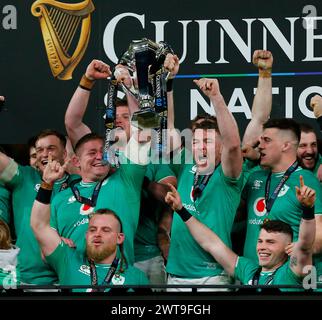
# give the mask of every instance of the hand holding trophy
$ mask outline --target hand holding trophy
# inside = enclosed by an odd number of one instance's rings
[[[112,76],[109,81],[107,99],[107,104],[105,121],[106,133],[105,153],[104,160],[110,162],[111,155],[108,155],[111,144],[113,143],[111,135],[115,120],[115,104],[118,86],[120,86],[125,93],[133,96],[138,101],[139,111],[135,112],[132,117],[132,124],[141,129],[149,128],[154,129],[155,137],[155,147],[158,153],[162,152],[164,142],[162,138],[162,132],[167,129],[167,94],[166,83],[169,73],[164,66],[164,61],[168,53],[174,54],[169,45],[164,42],[156,43],[144,37],[142,40],[133,40],[128,49],[121,57],[118,64],[112,72]],[[129,80],[129,75],[133,80],[133,86]],[[124,79],[119,82],[115,78]],[[122,68],[127,68],[127,71]]]

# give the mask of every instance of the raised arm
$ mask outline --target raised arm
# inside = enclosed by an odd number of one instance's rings
[[[314,115],[319,125],[321,133],[322,133],[322,98],[320,95],[316,95],[312,97],[310,103],[311,108],[313,109]]]
[[[57,231],[50,227],[50,203],[53,185],[56,180],[61,178],[64,174],[65,170],[67,166],[67,163],[61,166],[59,162],[52,160],[51,153],[48,158],[48,164],[47,164],[43,174],[43,181],[44,181],[41,185],[33,205],[31,215],[31,226],[38,242],[45,256],[50,255],[57,247],[60,243],[61,239]]]
[[[304,185],[304,181],[302,176],[300,176],[300,188],[296,186],[296,195],[303,208],[303,212],[299,232],[299,236],[298,240],[295,244],[290,260],[290,266],[293,272],[301,277],[303,274],[303,268],[307,265],[312,265],[313,243],[314,245],[316,226],[314,212],[314,205],[316,197],[316,194],[314,190]]]
[[[177,74],[179,70],[179,58],[175,55],[169,53],[166,57],[164,63],[164,68],[170,73],[168,77],[167,84],[167,89],[168,111],[168,124],[167,122],[168,129],[173,129],[175,128],[174,123],[175,119],[174,110],[173,87],[173,85],[174,79]]]
[[[221,163],[224,174],[229,177],[235,178],[240,175],[242,168],[242,156],[240,148],[240,138],[237,124],[233,116],[229,110],[220,91],[219,84],[217,79],[208,79],[204,78],[199,80],[193,80],[203,92],[203,93],[209,97],[214,107],[221,139],[222,145]]]
[[[193,237],[200,246],[206,251],[211,254],[214,258],[226,271],[229,275],[234,275],[234,272],[237,259],[238,256],[224,244],[220,238],[214,232],[191,215],[182,205],[181,199],[179,194],[175,188],[170,184],[168,185],[171,191],[167,193],[165,200],[171,207],[175,211],[176,211],[185,223]]]
[[[101,79],[105,79],[111,75],[110,68],[108,65],[99,60],[93,60],[88,66],[86,72],[83,76],[79,86],[76,90],[69,104],[65,114],[65,125],[67,133],[74,147],[78,140],[86,134],[91,132],[91,130],[88,126],[83,123],[83,118],[87,108],[90,96],[90,92],[95,83],[96,80]]]
[[[173,150],[180,148],[181,144],[181,136],[175,128],[175,117],[174,104],[173,85],[175,77],[179,71],[179,58],[175,55],[169,53],[166,57],[164,64],[165,69],[170,73],[168,77],[167,84],[167,93],[168,109],[167,122],[168,136],[167,140],[169,144],[167,152],[171,152]]]
[[[320,95],[316,95],[311,98],[310,105],[313,110],[314,114],[319,126],[321,134],[322,134],[322,98]],[[317,176],[320,182],[322,182],[322,165],[321,163],[317,172]]]
[[[7,179],[8,173],[10,176],[10,168],[9,166],[11,162],[11,159],[5,154],[1,152],[0,153],[0,180],[4,182],[8,182],[6,181],[11,180],[12,176],[10,179]],[[16,163],[14,162],[12,161],[12,163]],[[7,171],[6,169],[7,167]]]
[[[245,145],[254,146],[258,140],[260,135],[262,131],[263,125],[269,118],[271,112],[272,106],[272,76],[271,76],[273,61],[273,57],[270,51],[264,50],[256,50],[253,55],[253,63],[258,69],[259,74],[257,88],[252,107],[252,118],[247,126],[243,138],[242,143],[243,147]]]

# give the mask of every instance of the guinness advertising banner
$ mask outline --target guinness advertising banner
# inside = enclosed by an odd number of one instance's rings
[[[175,92],[176,126],[181,129],[187,127],[189,120],[201,112],[213,112],[208,99],[203,96],[193,83],[193,79],[206,76],[218,78],[226,103],[235,116],[242,134],[251,116],[251,107],[257,82],[257,70],[251,63],[253,51],[257,49],[269,49],[274,55],[273,78],[273,106],[272,117],[290,117],[316,125],[313,114],[309,107],[309,100],[315,94],[322,94],[322,0],[304,0],[238,1],[232,0],[220,1],[166,0],[159,2],[145,0],[120,2],[103,0],[64,0],[60,2],[52,0],[18,1],[2,0],[0,6],[0,72],[0,94],[6,97],[5,109],[0,114],[0,124],[1,128],[0,143],[10,144],[26,142],[28,138],[44,128],[55,128],[64,132],[64,114],[69,101],[90,61],[95,58],[114,66],[131,41],[145,37],[157,42],[164,40],[169,43],[180,59],[180,70],[174,85]],[[106,104],[107,81],[100,80],[93,90],[85,121],[93,130],[103,133],[104,123],[102,116]]]

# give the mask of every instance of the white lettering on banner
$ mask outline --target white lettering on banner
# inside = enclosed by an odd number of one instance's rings
[[[252,54],[251,43],[251,28],[252,22],[256,20],[257,19],[241,19],[247,23],[247,42],[246,44],[228,19],[220,19],[218,20],[214,20],[217,22],[221,25],[220,42],[221,47],[224,48],[224,30],[226,33],[230,38],[244,57],[247,62],[251,61]],[[224,49],[223,51],[222,49],[220,59],[215,63],[228,63],[230,62],[226,61],[222,55],[224,55]]]
[[[318,86],[312,86],[304,89],[300,94],[297,103],[297,105],[293,98],[293,87],[286,87],[284,91],[282,88],[276,87],[272,88],[272,93],[276,95],[285,92],[285,99],[284,103],[285,107],[285,117],[289,118],[293,118],[293,109],[295,110],[299,109],[304,116],[314,119],[313,111],[309,109],[309,103],[308,98],[314,94],[322,95],[322,87]],[[228,106],[229,110],[233,113],[243,113],[247,119],[251,119],[251,113],[250,108],[245,96],[244,92],[242,88],[234,88],[233,92],[229,101]],[[200,93],[200,91],[196,89],[190,89],[190,97],[191,105],[190,116],[192,120],[200,111],[200,106],[203,111],[215,116],[215,113],[212,105],[206,97]]]
[[[243,91],[242,88],[235,88],[229,101],[228,106],[229,110],[233,113],[244,113],[247,119],[251,119],[251,113],[250,108]],[[201,94],[199,90],[195,89],[191,89],[191,113],[190,115],[192,120],[199,113],[198,109],[198,105],[200,105],[204,111],[211,115],[215,115],[214,109],[211,103],[209,104],[205,99],[204,95]]]
[[[256,39],[262,34],[263,48],[270,48],[272,40],[282,49],[289,61],[293,62],[297,59],[299,61],[322,61],[322,55],[318,56],[318,50],[314,50],[318,42],[322,40],[322,36],[321,31],[318,31],[322,17],[314,16],[308,17],[284,17],[290,27],[281,29],[272,18],[255,18],[241,19],[242,23],[238,22],[233,22],[239,27],[238,31],[229,19],[199,20],[178,20],[170,25],[168,20],[150,21],[149,23],[154,25],[155,33],[154,41],[165,41],[165,28],[178,33],[179,27],[173,24],[181,24],[183,41],[182,54],[181,53],[180,63],[184,62],[187,56],[188,50],[188,27],[191,24],[197,24],[199,28],[198,51],[199,55],[194,64],[207,64],[212,63],[207,54],[208,43],[211,41],[212,47],[218,48],[217,56],[212,61],[217,64],[230,63],[228,59],[225,55],[227,48],[232,51],[232,46],[225,46],[225,40],[229,39],[234,45],[236,50],[240,52],[245,61],[251,62],[252,56],[252,35],[256,35]],[[145,14],[140,15],[132,12],[126,12],[115,16],[107,23],[103,37],[103,44],[106,55],[114,64],[119,60],[115,51],[114,42],[119,40],[116,32],[116,28],[119,23],[126,23],[127,18],[135,18],[145,31],[148,20]],[[306,42],[306,57],[296,57],[295,33],[299,34],[305,32]],[[214,34],[215,30],[208,28],[208,24],[219,29],[219,39],[217,44],[213,43],[216,38]],[[310,24],[316,26],[313,28],[303,28],[303,21],[306,25]],[[134,33],[133,39],[137,38]],[[211,24],[208,22],[217,22]],[[247,35],[242,35],[246,32]]]
[[[118,57],[116,55],[114,47],[114,39],[115,29],[117,25],[120,21],[121,20],[127,17],[132,17],[138,19],[141,24],[144,30],[145,26],[145,15],[140,15],[133,13],[124,13],[114,17],[114,18],[110,20],[105,29],[103,36],[103,46],[106,54],[109,59],[115,63],[119,62],[118,61]]]
[[[212,63],[207,59],[207,26],[210,21],[211,23],[211,20],[196,20],[196,21],[199,25],[199,60],[195,63],[198,64],[208,64]]]
[[[322,61],[322,57],[315,57],[314,55],[315,49],[314,51],[315,40],[322,40],[322,36],[321,34],[317,35],[315,33],[316,28],[306,28],[306,50],[307,54],[306,58],[301,61]],[[312,17],[308,18],[304,18],[307,22],[308,24],[309,22],[315,26],[317,21],[322,20],[322,17]]]
[[[263,48],[266,49],[268,48],[267,37],[267,31],[271,32],[270,33],[279,45],[286,55],[290,61],[294,61],[294,22],[300,18],[284,18],[289,21],[290,21],[290,39],[291,37],[290,44],[287,40],[271,18],[267,18],[269,19],[258,19],[264,24],[263,31]]]
[[[156,29],[155,36],[155,41],[158,42],[163,41],[164,37],[164,25],[168,23],[170,21],[151,21],[152,24],[155,24],[155,31]]]

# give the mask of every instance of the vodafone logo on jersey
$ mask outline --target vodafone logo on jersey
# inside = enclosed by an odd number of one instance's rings
[[[257,198],[254,203],[253,209],[256,215],[260,217],[264,216],[266,213],[267,212],[266,209],[265,199],[262,196],[261,198]]]
[[[82,204],[80,208],[80,214],[83,215],[88,215],[94,211],[94,208],[86,204]]]

